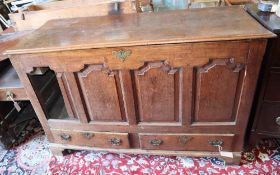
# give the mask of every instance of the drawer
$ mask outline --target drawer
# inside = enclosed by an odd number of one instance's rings
[[[7,96],[8,91],[13,96],[14,100],[28,100],[28,98],[24,88],[15,70],[12,66],[11,64],[7,64],[3,70],[0,70],[0,101],[8,101]]]
[[[280,102],[280,69],[275,69],[271,71],[270,72],[266,88],[265,89],[264,99],[265,101],[269,101]]]
[[[128,133],[118,133],[98,132],[90,132],[76,131],[56,130],[52,130],[53,135],[56,143],[68,144],[73,145],[85,146],[96,147],[108,148],[125,149],[130,147],[129,144]]]
[[[140,144],[142,149],[153,150],[166,150],[189,151],[218,151],[218,147],[213,145],[221,144],[224,150],[232,150],[232,145],[234,137],[234,135],[232,134],[221,135],[203,134],[140,134]]]
[[[0,101],[11,101],[11,100],[7,98],[7,93],[11,94],[9,93],[13,94],[13,99],[16,100],[28,100],[28,98],[26,92],[24,88],[10,88],[6,89],[0,88]]]
[[[280,103],[264,103],[261,108],[258,119],[259,118],[257,126],[257,131],[270,132],[276,133],[280,133]]]

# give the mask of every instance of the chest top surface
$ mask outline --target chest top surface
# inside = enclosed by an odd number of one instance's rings
[[[173,11],[158,13],[136,14],[128,14],[117,16],[90,17],[56,20],[49,21],[43,26],[29,35],[25,37],[14,47],[8,50],[5,54],[14,54],[35,53],[94,48],[113,47],[174,43],[214,41],[265,38],[273,37],[274,35],[257,22],[240,7],[223,7],[221,8],[211,8]]]
[[[7,55],[4,55],[5,51],[12,47],[16,45],[20,38],[29,33],[31,31],[25,31],[23,32],[6,33],[0,33],[0,61],[3,61],[1,60],[7,59]]]

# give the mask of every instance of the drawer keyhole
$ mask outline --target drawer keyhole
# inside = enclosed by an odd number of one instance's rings
[[[158,146],[162,144],[164,142],[162,140],[154,139],[152,140],[150,140],[149,143],[154,146]]]
[[[86,139],[90,139],[95,136],[94,135],[93,133],[92,133],[82,133],[83,137],[85,137]]]
[[[193,137],[184,136],[180,136],[179,139],[179,143],[183,144],[187,144],[192,138]]]

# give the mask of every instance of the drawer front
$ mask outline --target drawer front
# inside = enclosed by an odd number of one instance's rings
[[[276,133],[280,134],[280,103],[264,103],[261,108],[257,127],[257,131],[269,132]]]
[[[140,134],[140,144],[142,149],[153,150],[167,150],[188,151],[218,151],[218,149],[217,144],[222,146],[223,149],[228,151],[232,150],[232,145],[234,136],[233,134],[225,135],[213,135],[207,134],[209,135],[201,134],[170,134],[166,135],[162,134],[159,135],[155,134]]]
[[[56,143],[68,144],[73,145],[86,146],[97,147],[108,148],[125,149],[130,147],[129,144],[128,134],[126,133],[118,133],[98,132],[93,132],[73,131],[53,130],[52,130],[54,137]]]
[[[271,101],[280,102],[280,69],[274,69],[270,71],[269,77],[266,89],[265,90],[264,100],[267,101]]]
[[[7,94],[12,94],[14,100],[28,100],[28,98],[24,88],[14,88],[10,89],[0,89],[0,101],[11,101],[11,100],[7,98]]]

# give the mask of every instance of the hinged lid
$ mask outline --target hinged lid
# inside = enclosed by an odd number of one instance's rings
[[[20,41],[17,46],[7,51],[6,54],[36,53],[68,50],[96,48],[140,45],[161,44],[174,43],[214,41],[265,38],[273,37],[274,35],[257,22],[243,9],[239,7],[223,7],[219,8],[194,9],[173,11],[157,13],[137,14],[128,14],[117,16],[87,17],[70,19],[56,20],[50,21],[34,32]]]

